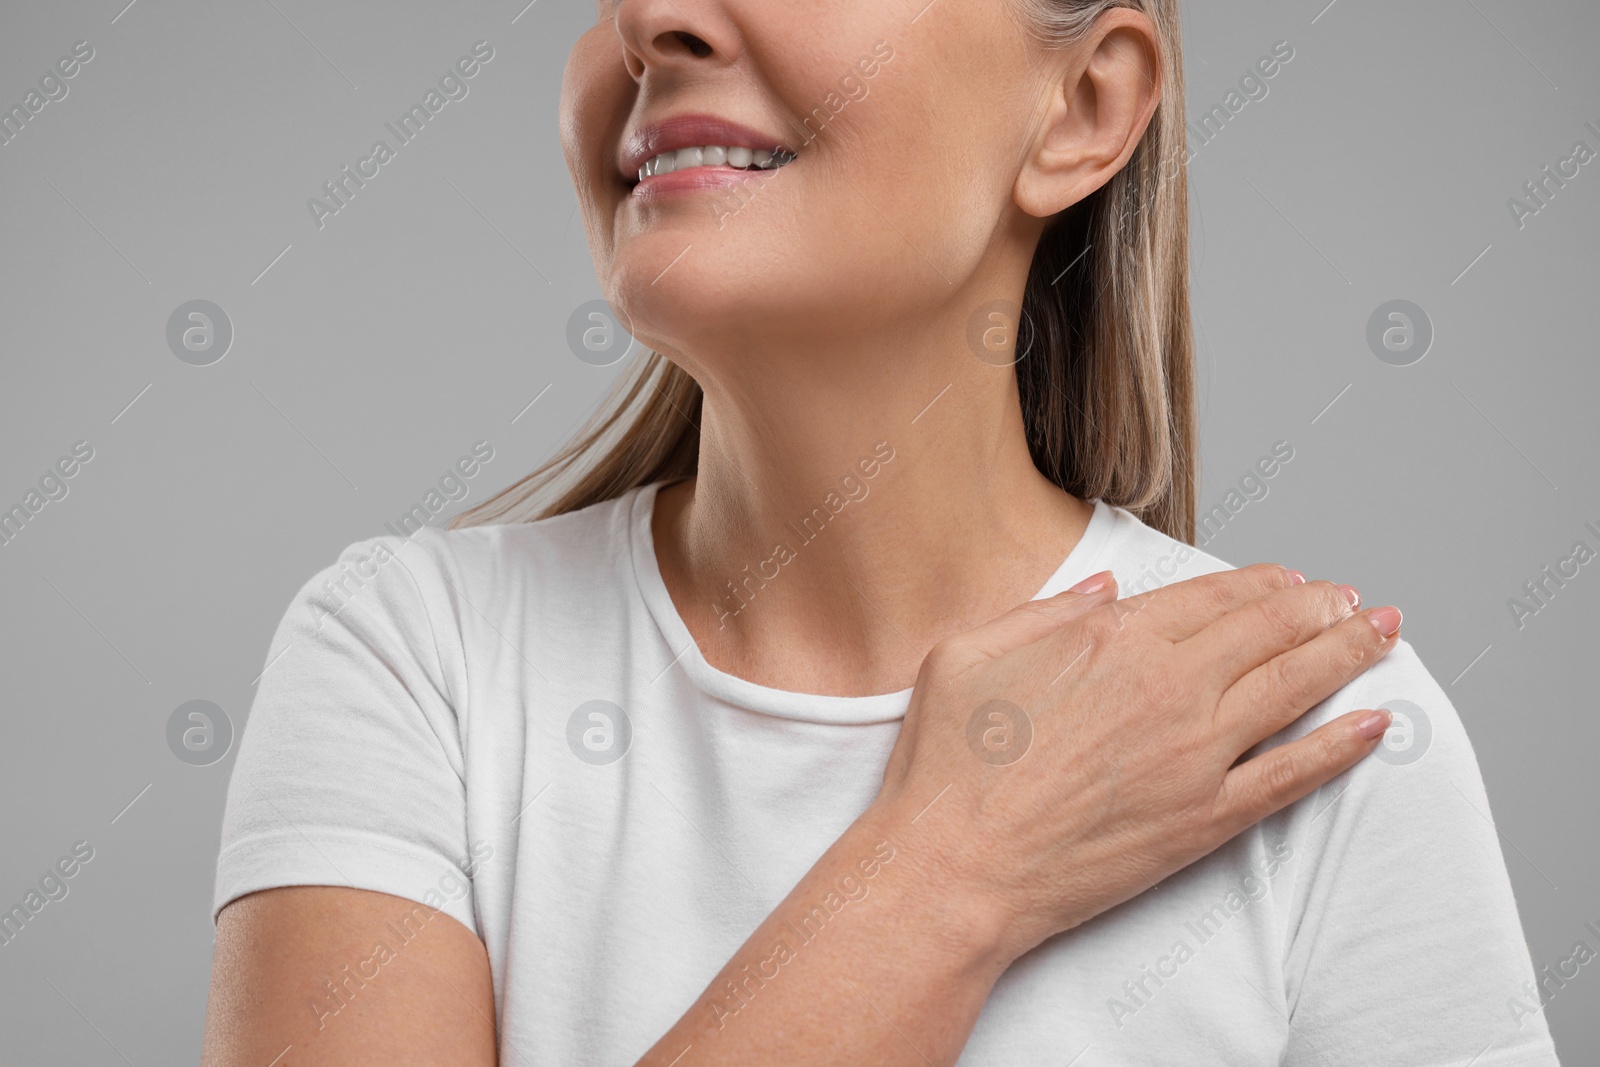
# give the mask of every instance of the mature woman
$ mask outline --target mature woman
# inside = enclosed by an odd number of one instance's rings
[[[232,779],[216,888],[218,939],[206,1063],[674,1064],[1501,1065],[1555,1063],[1472,747],[1446,696],[1398,634],[1398,610],[1362,607],[1355,589],[1266,563],[1237,570],[1193,548],[1195,489],[1181,67],[1176,0],[600,0],[597,24],[574,47],[564,82],[561,133],[605,297],[647,350],[603,415],[550,464],[453,524],[359,542],[302,589],[275,638]]]

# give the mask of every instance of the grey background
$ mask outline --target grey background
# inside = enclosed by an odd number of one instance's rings
[[[198,1055],[213,938],[208,906],[229,757],[197,768],[168,751],[167,720],[180,703],[213,700],[242,729],[271,634],[294,589],[351,541],[380,533],[480,438],[497,454],[471,484],[470,504],[530,470],[572,430],[618,372],[574,359],[565,341],[569,312],[599,294],[556,136],[555,109],[566,50],[595,16],[589,0],[438,4],[259,0],[223,5],[161,0],[9,4],[0,15],[0,103],[9,108],[79,39],[96,55],[0,154],[0,505],[10,507],[80,438],[96,455],[0,554],[5,734],[0,750],[0,905],[9,910],[78,839],[96,855],[0,955],[0,1054],[7,1064],[192,1063]],[[1211,0],[1185,8],[1189,116],[1196,119],[1281,39],[1296,55],[1193,161],[1195,307],[1203,393],[1203,504],[1215,504],[1280,439],[1296,456],[1206,547],[1236,564],[1267,558],[1359,585],[1369,602],[1403,606],[1407,634],[1465,719],[1482,763],[1536,967],[1564,958],[1600,913],[1595,840],[1600,562],[1590,564],[1519,630],[1506,602],[1600,524],[1594,302],[1600,290],[1600,161],[1592,163],[1519,231],[1505,202],[1600,124],[1600,9],[1582,0]],[[304,204],[480,38],[496,55],[420,136],[319,231]],[[1585,967],[1547,1010],[1566,1062],[1589,1062],[1600,1048],[1600,967]],[[1380,362],[1365,343],[1368,315],[1393,298],[1421,305],[1437,334],[1427,357],[1406,368]],[[225,359],[204,368],[179,361],[165,343],[168,315],[193,298],[225,308],[236,334]]]

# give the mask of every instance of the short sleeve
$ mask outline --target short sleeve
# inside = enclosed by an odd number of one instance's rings
[[[277,628],[242,736],[228,789],[213,898],[213,919],[228,902],[250,892],[287,885],[347,886],[397,895],[440,910],[478,932],[471,891],[462,741],[456,703],[438,649],[435,628],[415,572],[436,565],[422,539],[382,536],[351,545],[298,591]]]
[[[1389,708],[1395,716],[1380,749],[1292,809],[1290,837],[1296,844],[1284,954],[1289,1032],[1285,1067],[1393,1064],[1409,1067],[1496,1067],[1557,1065],[1501,847],[1473,749],[1451,701],[1404,640],[1384,660],[1344,689],[1322,720],[1355,708]]]

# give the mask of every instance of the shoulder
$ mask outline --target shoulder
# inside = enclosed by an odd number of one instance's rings
[[[1147,524],[1130,510],[1101,502],[1096,503],[1097,511],[1104,509],[1104,555],[1117,580],[1120,596],[1129,598],[1171,583],[1225,570],[1237,569],[1234,565],[1195,546],[1176,539]]]
[[[358,592],[374,591],[371,601],[393,604],[419,599],[431,606],[457,604],[465,597],[475,603],[478,596],[497,595],[530,580],[549,580],[584,574],[593,567],[611,565],[628,555],[635,501],[648,485],[568,513],[532,521],[453,528],[425,526],[402,533],[390,532],[351,542],[302,586],[301,597],[315,599],[334,611]]]
[[[1403,637],[1383,659],[1356,676],[1306,713],[1301,719],[1267,741],[1268,745],[1289,741],[1340,715],[1359,708],[1387,708],[1395,713],[1396,723],[1384,744],[1391,750],[1405,741],[1405,730],[1412,729],[1411,741],[1431,749],[1437,742],[1450,752],[1450,757],[1474,761],[1460,718],[1443,688],[1424,665],[1413,646]],[[1235,564],[1197,547],[1177,540],[1152,527],[1124,508],[1112,506],[1105,556],[1119,583],[1119,596],[1130,597],[1183,580],[1237,568]]]
[[[1270,821],[1289,824],[1291,836],[1303,837],[1314,828],[1321,840],[1384,815],[1414,818],[1413,830],[1460,844],[1469,837],[1488,868],[1500,863],[1477,757],[1454,702],[1409,641],[1401,637],[1383,658],[1356,674],[1292,722],[1256,745],[1248,756],[1300,739],[1324,724],[1355,710],[1387,709],[1393,720],[1375,753]],[[1232,562],[1161,533],[1124,509],[1114,508],[1106,555],[1117,577],[1121,596],[1132,596],[1187,579],[1236,568]]]
[[[488,641],[512,622],[535,621],[524,616],[559,618],[618,584],[619,567],[631,567],[629,524],[639,488],[574,512],[530,522],[450,529],[426,526],[400,533],[383,533],[347,543],[324,565],[303,582],[285,609],[268,653],[266,674],[292,673],[316,661],[383,660],[395,655],[422,665],[448,689],[464,688],[464,639],[484,625]]]
[[[1286,962],[1291,1005],[1308,1020],[1332,1003],[1337,1022],[1371,1006],[1342,999],[1360,984],[1343,974],[1333,990],[1317,978],[1321,971],[1372,961],[1366,972],[1393,975],[1414,973],[1416,958],[1446,952],[1427,931],[1446,928],[1463,935],[1448,950],[1456,961],[1448,980],[1459,984],[1460,1032],[1483,1027],[1482,1018],[1520,991],[1528,966],[1515,903],[1476,754],[1447,687],[1432,675],[1411,643],[1401,638],[1382,659],[1355,675],[1294,721],[1253,748],[1247,757],[1296,740],[1335,718],[1358,709],[1388,709],[1394,718],[1377,750],[1342,774],[1258,825],[1294,857]],[[1120,508],[1116,510],[1106,553],[1126,597],[1184,579],[1235,568],[1231,562],[1166,536]],[[1398,1006],[1415,997],[1409,990],[1394,1000]]]

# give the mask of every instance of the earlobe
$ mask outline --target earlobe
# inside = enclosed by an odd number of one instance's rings
[[[1142,138],[1160,101],[1162,80],[1155,29],[1147,16],[1129,9],[1115,9],[1103,15],[1079,43],[1068,48],[1068,62],[1055,68],[1031,151],[1024,158],[1012,192],[1016,205],[1027,214],[1042,218],[1055,215],[1100,189],[1125,165]]]
[[[1051,88],[1029,150],[1024,158],[1014,185],[1013,197],[1018,207],[1028,214],[1040,218],[1053,216],[1089,194],[1093,188],[1083,188],[1083,145],[1090,135],[1081,110],[1072,98],[1077,89],[1058,80]]]

